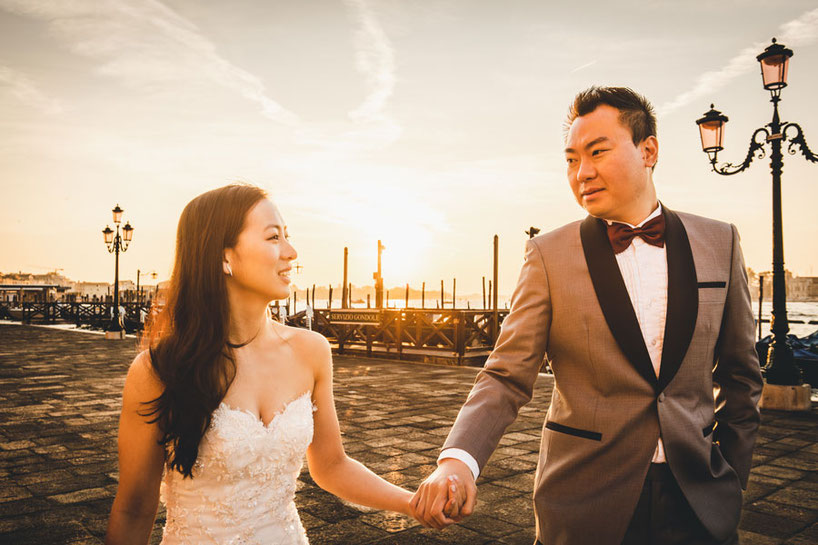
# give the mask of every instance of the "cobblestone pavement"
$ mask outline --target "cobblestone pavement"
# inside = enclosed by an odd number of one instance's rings
[[[136,353],[135,340],[108,341],[94,334],[0,323],[0,544],[101,543],[117,481],[116,434],[121,392],[127,367]],[[335,356],[335,395],[347,452],[390,481],[414,489],[433,468],[438,451],[471,385],[477,370]],[[300,478],[296,501],[312,544],[532,544],[534,535],[531,496],[541,428],[554,380],[550,376],[539,377],[533,401],[524,408],[479,479],[479,502],[474,516],[442,532],[422,528],[405,516],[378,512],[346,504],[316,487],[305,470]],[[799,416],[765,411],[741,524],[742,544],[818,544],[818,409]],[[160,510],[150,543],[159,543],[165,513]]]

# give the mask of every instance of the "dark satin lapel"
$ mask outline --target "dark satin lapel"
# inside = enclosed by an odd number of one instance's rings
[[[586,261],[598,301],[609,328],[623,353],[645,379],[656,388],[657,380],[643,337],[614,253],[607,236],[606,226],[603,220],[588,216],[580,225],[580,234]]]
[[[696,272],[690,244],[685,228],[677,214],[663,207],[666,224],[666,240],[668,271],[668,297],[666,323],[658,388],[660,392],[670,383],[678,370],[690,344],[696,324],[698,308],[698,288]]]

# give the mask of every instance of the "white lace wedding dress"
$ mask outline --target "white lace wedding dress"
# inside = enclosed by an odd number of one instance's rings
[[[223,403],[214,411],[211,424],[200,443],[199,454],[193,470],[193,478],[184,479],[178,471],[166,471],[161,487],[160,497],[168,510],[162,545],[193,544],[211,544],[228,545],[251,544],[302,545],[308,542],[294,502],[296,483],[306,450],[313,437],[313,406],[309,391],[290,402],[266,425],[255,415],[247,411],[232,408]]]

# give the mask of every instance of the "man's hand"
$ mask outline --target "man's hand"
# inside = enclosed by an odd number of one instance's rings
[[[437,469],[421,484],[410,503],[414,517],[424,526],[442,529],[461,520],[473,512],[477,491],[471,471],[465,463],[452,458],[446,458],[441,461]]]

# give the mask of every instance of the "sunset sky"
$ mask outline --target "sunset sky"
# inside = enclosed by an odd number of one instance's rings
[[[177,219],[186,202],[200,193],[238,179],[268,188],[284,215],[303,270],[292,279],[300,287],[341,281],[344,245],[350,250],[350,281],[370,285],[376,265],[376,240],[383,239],[385,285],[436,286],[457,276],[458,293],[480,292],[480,276],[491,274],[492,235],[500,235],[500,293],[509,295],[517,278],[529,225],[546,231],[585,216],[572,197],[565,177],[562,125],[568,105],[577,91],[593,84],[631,86],[651,99],[659,114],[660,161],[654,173],[660,199],[671,208],[723,219],[738,225],[748,266],[760,271],[771,269],[771,191],[769,159],[757,160],[747,172],[727,178],[711,173],[694,122],[713,103],[730,118],[722,160],[741,162],[754,129],[770,121],[771,108],[755,58],[774,37],[795,51],[781,105],[782,119],[800,123],[813,150],[818,150],[818,10],[814,0],[701,2],[695,1],[545,2],[541,0],[409,0],[286,1],[0,0],[0,272],[58,270],[74,280],[111,281],[114,267],[100,234],[117,202],[135,229],[133,245],[121,258],[121,277],[135,280],[137,268],[169,277]],[[799,275],[818,276],[818,165],[786,154],[783,178],[786,267]]]

